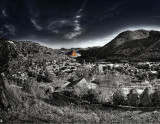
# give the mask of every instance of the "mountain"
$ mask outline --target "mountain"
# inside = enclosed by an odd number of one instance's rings
[[[159,61],[160,59],[160,32],[151,30],[152,31],[142,30],[137,30],[135,31],[125,31],[121,33],[110,42],[102,47],[98,48],[93,48],[86,51],[80,51],[81,55],[86,59],[88,58],[86,57],[97,59],[104,59],[108,61],[119,61],[123,60],[136,61]]]

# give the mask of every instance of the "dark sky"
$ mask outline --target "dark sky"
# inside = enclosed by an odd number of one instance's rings
[[[105,44],[112,39],[120,32],[126,30],[146,29],[149,30],[160,30],[160,0],[0,0],[0,35],[9,38],[16,40],[30,40],[38,42],[46,45],[53,48],[70,47],[83,47],[104,45]]]

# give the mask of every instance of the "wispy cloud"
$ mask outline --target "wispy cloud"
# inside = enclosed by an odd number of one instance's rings
[[[31,19],[31,21],[35,28],[39,31],[43,30],[42,29],[42,27],[38,25],[38,24],[35,19]]]
[[[109,9],[107,9],[102,13],[98,14],[100,15],[95,18],[101,21],[107,18],[111,18],[115,16],[117,14],[114,14],[120,12],[116,10],[121,10],[124,8],[120,9],[117,8],[121,7],[124,3],[125,4],[127,0],[123,0],[109,7],[106,7]]]
[[[39,17],[40,14],[39,11],[35,11],[34,7],[31,6],[32,2],[33,2],[35,1],[31,1],[27,0],[26,3],[26,4],[28,8],[28,10],[32,18],[36,18]],[[31,2],[31,3],[30,4],[30,2]]]
[[[77,36],[81,34],[81,32],[72,32],[70,33],[65,35],[65,38],[71,40]]]
[[[4,17],[8,17],[8,16],[5,9],[1,11],[3,12],[2,13]]]
[[[15,31],[16,29],[14,25],[4,25],[4,26],[9,32],[9,34],[15,35]]]
[[[82,4],[81,8],[78,10],[76,16],[74,18],[73,22],[74,28],[72,32],[66,34],[65,37],[67,39],[71,40],[82,34],[83,30],[84,30],[81,25],[80,20],[82,18],[82,14],[81,14],[85,7],[88,1],[89,0],[85,0]]]
[[[65,35],[66,40],[67,39],[71,39],[70,40],[75,38],[80,35],[81,35],[84,29],[82,27],[80,23],[80,20],[82,17],[80,13],[78,13],[74,18],[73,23],[74,27],[73,31]],[[82,9],[84,7],[83,5]],[[87,2],[87,1],[86,0],[86,2]],[[85,4],[86,4],[86,3],[85,2]]]
[[[82,33],[82,28],[79,22],[80,21],[76,19],[76,21],[75,19],[73,23],[74,27],[73,30],[65,35],[65,38],[70,40],[77,37],[78,36]]]
[[[75,18],[79,19],[79,18],[83,17],[79,14],[78,15],[77,14]]]
[[[58,34],[61,32],[58,30],[51,30],[51,33]]]
[[[60,28],[66,25],[69,25],[69,21],[65,20],[55,20],[57,21],[53,21],[48,24],[47,29],[52,31],[52,30]]]
[[[52,33],[57,34],[61,34],[64,39],[71,40],[82,34],[84,30],[82,27],[81,23],[82,13],[86,5],[88,0],[85,0],[82,4],[80,8],[81,9],[78,9],[76,13],[73,17],[64,19],[56,20],[49,22],[48,27],[47,25],[47,30],[51,32]]]
[[[160,18],[160,16],[150,16],[152,17],[147,17],[150,19]]]
[[[80,13],[76,13],[76,15],[74,15],[74,17],[66,19],[55,20],[48,23],[47,30],[52,33],[55,34],[61,34],[63,38],[70,40],[74,39],[75,38],[81,34],[82,34],[83,29],[80,23],[80,18],[81,20],[82,16]]]
[[[3,29],[0,29],[0,36],[4,36],[8,34],[8,33],[3,31]]]
[[[1,29],[0,27],[0,36],[5,36],[11,33],[7,32],[9,31],[4,28],[6,27],[2,27]]]
[[[145,18],[145,22],[147,19],[147,21],[151,21],[154,22],[155,20],[155,22],[160,20],[160,16],[153,16]]]
[[[84,9],[86,5],[88,0],[85,0],[82,5],[78,12],[76,13],[81,13]]]

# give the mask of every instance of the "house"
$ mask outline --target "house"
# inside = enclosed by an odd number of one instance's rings
[[[102,64],[99,64],[98,69],[100,73],[103,73],[106,68],[106,65]]]
[[[97,84],[89,82],[91,81],[85,78],[81,79],[75,86],[75,88],[84,88],[91,89],[95,89],[99,86]]]
[[[70,82],[66,81],[65,82],[61,87],[62,89],[66,87],[66,86],[70,84]]]
[[[81,88],[84,89],[82,88],[91,89],[95,89],[99,86],[97,84],[93,83],[90,82],[92,81],[86,78],[79,78],[81,79],[72,80],[68,80],[72,83],[70,83],[65,87],[68,88]]]
[[[140,62],[137,64],[137,68],[140,69],[150,69],[151,67],[150,63],[148,62]]]
[[[114,64],[108,64],[106,65],[107,69],[112,70],[114,66]]]

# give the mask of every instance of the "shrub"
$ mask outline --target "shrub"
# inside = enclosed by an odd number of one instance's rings
[[[39,84],[33,79],[32,78],[28,78],[26,82],[24,84],[22,90],[23,91],[30,94],[31,96],[32,94],[34,98],[39,99],[45,99],[50,97],[45,93],[46,91],[46,89],[41,88]]]
[[[105,89],[100,89],[98,99],[99,102],[102,103],[112,102],[112,95],[114,91],[114,89],[108,88],[103,88]]]
[[[159,106],[160,108],[160,89],[156,88],[154,93],[152,95],[152,99],[151,99],[153,107],[154,106]]]
[[[125,104],[125,100],[126,100],[125,96],[122,90],[120,89],[118,89],[113,95],[113,104],[118,105],[120,105]]]
[[[83,99],[93,103],[96,102],[98,102],[98,97],[100,93],[100,92],[97,91],[99,90],[95,90],[92,89],[88,90],[87,94],[84,94],[83,98],[82,96]]]
[[[133,89],[131,89],[129,94],[127,96],[128,105],[134,106],[138,106],[140,102],[139,95],[137,91]]]
[[[140,96],[140,105],[144,106],[145,107],[151,106],[151,96],[152,98],[149,88],[145,88],[143,92]]]
[[[79,87],[75,87],[77,88],[74,88],[74,93],[76,96],[81,98],[82,97],[87,94],[88,90],[88,88],[82,87],[84,88]]]
[[[34,78],[28,78],[27,80],[23,85],[23,89],[21,89],[25,92],[29,93],[30,94],[34,94],[34,90],[33,90],[35,83],[33,79]]]

